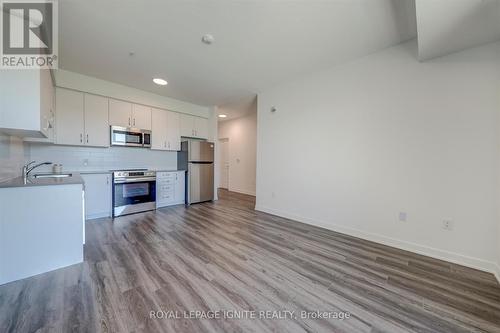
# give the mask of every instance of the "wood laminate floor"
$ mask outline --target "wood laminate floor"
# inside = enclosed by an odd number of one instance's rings
[[[273,216],[253,211],[253,197],[222,191],[218,202],[195,205],[188,208],[180,206],[114,219],[88,221],[84,263],[16,282],[0,286],[0,332],[345,332],[500,332],[500,287],[492,275]],[[203,311],[256,311],[257,319],[191,319],[183,317],[183,311]],[[150,311],[162,311],[182,317],[178,319],[150,319]],[[328,311],[329,317],[349,312],[351,316],[343,320],[332,318],[313,318],[315,311]],[[260,318],[261,311],[269,311],[268,316],[293,312],[297,318],[279,319]],[[240,315],[246,312],[226,312]],[[310,318],[301,318],[305,312]]]

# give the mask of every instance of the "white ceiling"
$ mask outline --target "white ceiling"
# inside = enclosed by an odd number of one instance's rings
[[[59,0],[60,64],[61,68],[201,105],[220,105],[251,96],[263,89],[303,74],[350,60],[416,37],[415,0],[243,0],[188,0]],[[217,40],[210,46],[201,43],[201,35],[212,33]],[[152,77],[162,77],[170,82],[166,87],[154,86]]]
[[[257,112],[257,96],[253,95],[249,95],[249,96],[241,98],[237,101],[218,106],[217,110],[217,114],[220,115],[222,114],[228,116],[225,118],[217,118],[220,122],[234,119],[242,117],[247,115],[253,112]]]
[[[416,13],[418,29],[418,37],[419,59],[425,60],[444,55],[471,47],[494,41],[500,40],[500,0],[416,0]]]

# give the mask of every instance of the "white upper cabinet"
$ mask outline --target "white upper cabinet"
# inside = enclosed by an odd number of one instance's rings
[[[183,114],[180,117],[180,126],[181,136],[185,137],[200,138],[204,139],[208,138],[208,120],[204,118]]]
[[[179,115],[178,113],[152,108],[152,149],[176,151],[180,150],[180,130]]]
[[[109,125],[115,126],[128,127],[132,127],[132,103],[121,101],[119,100],[109,99]]]
[[[181,136],[186,137],[194,137],[194,117],[186,114],[181,114],[180,117],[180,132]]]
[[[49,71],[46,70],[41,72],[41,93],[40,97],[41,101],[41,115],[42,133],[48,137],[37,137],[39,138],[25,137],[22,139],[25,141],[33,142],[50,143],[54,143],[55,139],[55,87],[53,86],[52,77]]]
[[[85,144],[90,146],[105,147],[110,147],[110,131],[108,121],[108,98],[89,94],[85,94],[84,99],[84,106]]]
[[[45,69],[39,70],[6,70],[1,72],[0,79],[0,109],[1,113],[0,122],[0,132],[2,132],[20,137],[46,138],[50,135],[49,132],[53,125],[52,121],[53,115],[53,97],[54,91],[52,78],[49,70]]]
[[[131,127],[148,130],[151,130],[151,108],[142,105],[134,104],[127,102],[118,100],[110,99],[109,102],[109,124],[115,126],[127,127]]]
[[[152,117],[151,112],[152,112],[150,107],[142,106],[144,105],[133,104],[132,107],[132,115],[131,119],[132,127],[147,130],[151,130],[151,123]]]
[[[49,70],[40,70],[40,87],[41,123],[41,130],[42,134],[48,138],[52,143],[54,138],[55,116],[55,87],[54,87],[51,74]]]
[[[151,149],[160,150],[167,150],[167,124],[168,118],[167,111],[153,108],[152,111],[152,136]]]
[[[195,118],[194,128],[195,132],[195,137],[200,138],[207,139],[208,137],[208,120],[204,118],[197,117],[193,117]]]
[[[73,145],[84,145],[84,94],[80,92],[61,88],[56,88],[56,144]]]
[[[110,144],[109,136],[108,113],[108,99],[104,97],[93,95],[71,90],[60,88],[56,88],[56,106],[57,110],[56,117],[56,144],[67,145],[81,145],[101,147],[108,147]]]
[[[167,112],[167,146],[168,150],[176,151],[180,151],[181,147],[180,122],[180,114],[173,112]]]

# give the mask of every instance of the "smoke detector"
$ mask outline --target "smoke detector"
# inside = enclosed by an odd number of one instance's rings
[[[202,42],[208,45],[212,44],[215,40],[214,36],[210,34],[204,34],[206,35],[202,36]]]

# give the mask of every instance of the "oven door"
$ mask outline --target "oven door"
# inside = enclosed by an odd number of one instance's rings
[[[143,133],[138,131],[132,131],[127,128],[112,126],[111,129],[111,144],[117,146],[124,146],[143,147]]]
[[[142,180],[139,178],[134,180],[120,181],[115,181],[113,185],[113,216],[117,216],[130,214],[144,211],[153,210],[156,208],[156,180]]]

